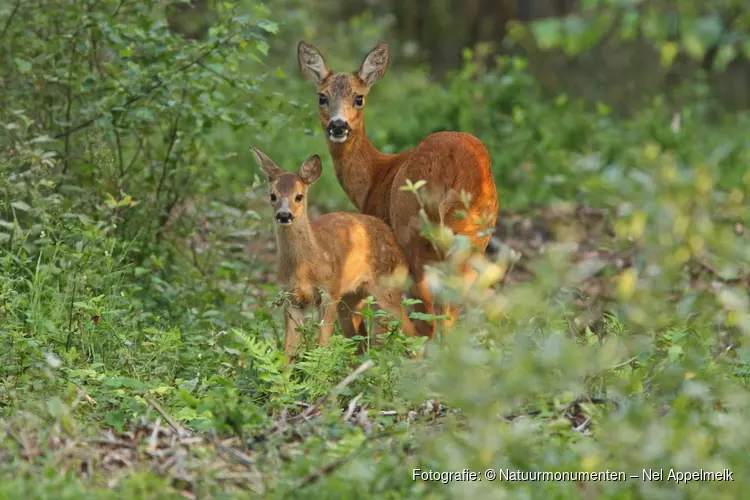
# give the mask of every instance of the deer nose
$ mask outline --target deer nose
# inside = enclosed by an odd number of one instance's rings
[[[327,128],[329,134],[336,137],[340,137],[345,135],[349,133],[351,129],[349,125],[345,120],[337,119],[330,122]]]
[[[288,224],[292,222],[294,217],[293,217],[292,213],[288,212],[277,212],[276,217],[277,221],[282,224]]]

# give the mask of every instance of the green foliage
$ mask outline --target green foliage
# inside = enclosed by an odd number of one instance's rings
[[[364,14],[348,23],[326,23],[327,11],[309,12],[306,2],[270,3],[271,11],[253,2],[217,2],[206,39],[188,40],[170,31],[162,4],[151,2],[13,2],[2,8],[0,123],[0,397],[0,498],[65,498],[248,498],[465,498],[469,493],[491,498],[661,498],[742,498],[750,437],[743,423],[749,409],[750,217],[750,121],[741,112],[719,116],[700,79],[686,82],[686,105],[651,98],[628,119],[614,114],[611,102],[589,106],[568,95],[545,97],[523,57],[490,58],[482,49],[464,51],[463,66],[438,85],[423,68],[393,67],[368,98],[367,126],[373,142],[386,153],[404,150],[436,130],[465,130],[478,135],[490,150],[501,203],[501,225],[519,219],[493,258],[475,262],[481,276],[466,295],[451,261],[430,270],[430,281],[443,297],[462,300],[463,317],[450,333],[427,346],[427,359],[410,359],[403,354],[421,349],[423,341],[406,338],[391,320],[391,331],[378,340],[334,336],[329,346],[316,346],[317,324],[306,322],[304,352],[295,365],[284,365],[282,312],[274,306],[273,238],[263,189],[247,156],[249,143],[262,147],[290,169],[314,152],[326,158],[325,179],[310,192],[314,209],[342,209],[349,205],[332,172],[317,118],[315,90],[298,76],[292,48],[302,34],[322,49],[335,69],[355,68],[389,23]],[[742,4],[722,1],[717,9],[739,9],[731,28],[704,4],[684,1],[669,15],[628,2],[584,2],[581,15],[538,23],[532,29],[539,45],[584,54],[617,22],[623,39],[642,31],[660,50],[665,66],[684,52],[698,54],[718,42],[717,60],[729,63],[746,46]],[[439,471],[623,472],[625,481],[451,482],[412,480],[415,469]],[[736,481],[679,484],[666,478],[669,470],[702,470],[731,469]],[[604,215],[595,228],[568,207],[574,201]],[[508,211],[543,204],[555,215],[526,217]],[[175,445],[180,433],[171,426],[193,430],[206,439]],[[369,329],[383,314],[370,302],[361,313]],[[649,482],[628,477],[663,468],[666,480]],[[140,423],[158,421],[164,432],[144,431]],[[369,352],[356,354],[359,341],[369,342]],[[153,450],[153,438],[169,443]],[[419,194],[420,183],[403,188]],[[424,228],[439,240],[446,235]]]

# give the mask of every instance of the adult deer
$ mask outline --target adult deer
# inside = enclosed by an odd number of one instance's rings
[[[317,85],[319,104],[319,115],[338,180],[352,203],[362,212],[382,219],[394,229],[398,243],[405,250],[414,282],[413,295],[422,301],[421,312],[436,314],[435,303],[427,284],[424,266],[444,259],[447,255],[422,236],[420,228],[420,204],[414,193],[400,189],[408,181],[425,180],[424,210],[431,223],[450,228],[454,234],[468,237],[475,252],[484,253],[491,238],[490,230],[494,228],[498,212],[498,200],[488,152],[480,140],[468,133],[443,131],[431,134],[414,147],[398,154],[383,154],[370,142],[365,131],[364,112],[365,100],[373,84],[385,75],[389,61],[389,46],[382,41],[370,51],[356,71],[350,73],[331,71],[319,50],[302,40],[298,46],[298,60],[302,74]],[[433,338],[435,326],[434,322],[414,322],[421,334]],[[463,260],[463,273],[467,285],[474,282],[477,273]],[[448,315],[452,324],[457,313],[439,304],[437,312]],[[406,110],[393,110],[400,114]]]

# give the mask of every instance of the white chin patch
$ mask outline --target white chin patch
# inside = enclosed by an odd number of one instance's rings
[[[348,133],[342,136],[335,136],[331,134],[329,134],[329,141],[337,143],[341,143],[345,142],[348,138]]]
[[[292,221],[278,221],[276,222],[280,225],[287,226],[292,224]]]

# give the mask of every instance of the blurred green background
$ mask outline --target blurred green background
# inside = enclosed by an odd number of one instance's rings
[[[743,498],[747,462],[750,365],[750,119],[750,6],[739,0],[497,0],[284,0],[254,1],[8,0],[0,4],[0,498],[445,498],[634,499]],[[353,209],[336,180],[317,117],[317,92],[298,72],[295,46],[301,38],[317,46],[335,71],[353,70],[381,38],[391,43],[391,67],[367,99],[367,132],[382,152],[403,151],[439,129],[467,131],[482,139],[491,154],[501,209],[492,253],[482,262],[478,286],[461,299],[466,313],[451,333],[431,346],[427,360],[407,360],[402,353],[417,343],[395,330],[382,347],[357,356],[353,342],[336,335],[328,347],[314,345],[318,326],[312,316],[304,326],[306,352],[288,369],[281,354],[283,325],[274,273],[275,244],[265,184],[249,152],[252,144],[291,171],[312,154],[322,155],[325,172],[309,197],[315,213]],[[678,484],[674,481],[453,482],[413,481],[411,470],[459,471],[464,470],[617,471],[640,476],[642,469],[734,471],[735,481]],[[459,298],[454,270],[445,265],[434,278],[440,293]],[[378,314],[369,306],[362,313],[369,322]],[[348,377],[367,360],[371,368]]]

